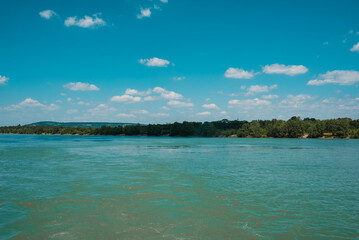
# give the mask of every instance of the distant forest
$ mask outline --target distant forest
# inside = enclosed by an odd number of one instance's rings
[[[99,128],[95,128],[52,126],[14,126],[0,127],[0,133],[25,134],[47,134],[70,135],[114,135],[137,136],[159,136],[202,137],[247,137],[260,138],[264,137],[283,138],[300,138],[304,137],[313,138],[359,138],[359,119],[355,120],[348,118],[343,118],[324,120],[309,118],[302,119],[295,116],[286,121],[274,119],[272,120],[254,120],[250,122],[238,120],[231,121],[224,119],[219,121],[205,122],[191,122],[185,121],[181,123],[177,122],[173,123],[161,124],[113,126],[103,126]]]

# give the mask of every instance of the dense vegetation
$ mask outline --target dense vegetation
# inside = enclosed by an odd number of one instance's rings
[[[312,118],[306,118],[302,120],[298,117],[292,117],[287,121],[274,119],[272,120],[254,120],[250,122],[237,120],[231,121],[225,119],[220,121],[206,122],[190,122],[162,124],[136,125],[114,126],[103,126],[100,128],[67,127],[59,126],[19,126],[0,127],[0,133],[29,134],[59,134],[63,135],[68,134],[75,135],[118,135],[135,136],[139,135],[156,136],[176,136],[187,137],[191,136],[206,137],[251,137],[258,138],[263,137],[286,138],[294,138],[305,137],[314,138],[327,137],[344,138],[348,137],[353,138],[359,138],[359,120],[353,120],[349,118],[343,118],[324,120],[319,120]]]
[[[114,127],[128,125],[136,125],[132,123],[122,123],[102,122],[62,122],[44,121],[40,121],[42,122],[37,122],[25,125],[28,126],[54,126],[69,127],[73,127],[92,128],[99,128],[103,126],[109,126]]]

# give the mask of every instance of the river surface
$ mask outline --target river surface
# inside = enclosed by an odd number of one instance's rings
[[[359,140],[274,139],[205,138],[82,136],[4,135],[0,135],[0,239],[288,239],[359,239]]]

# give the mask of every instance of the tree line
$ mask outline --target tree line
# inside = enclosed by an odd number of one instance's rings
[[[313,118],[302,118],[295,116],[286,121],[274,119],[270,120],[259,120],[247,121],[235,120],[231,121],[224,119],[219,121],[205,122],[191,122],[185,121],[181,123],[177,122],[164,124],[133,125],[117,126],[103,126],[99,128],[68,127],[56,126],[12,126],[0,127],[0,133],[25,134],[42,134],[75,135],[114,135],[137,136],[152,136],[207,137],[247,137],[260,138],[264,137],[283,138],[298,138],[302,137],[315,138],[325,137],[342,138],[359,138],[359,119],[355,120],[348,118],[341,118],[324,120],[320,120]]]

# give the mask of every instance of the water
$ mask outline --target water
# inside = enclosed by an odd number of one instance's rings
[[[0,135],[0,239],[352,239],[359,238],[359,140],[265,139],[194,138],[81,136]]]

